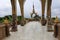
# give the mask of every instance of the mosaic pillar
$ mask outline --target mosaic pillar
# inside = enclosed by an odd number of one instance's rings
[[[24,4],[25,0],[18,0],[19,2],[21,13],[22,18],[21,21],[21,26],[24,26]]]
[[[51,19],[51,8],[52,0],[47,0],[47,23],[48,31],[52,31]]]
[[[12,30],[10,31],[17,31],[17,22],[16,18],[17,20],[16,9],[16,0],[11,0],[12,10],[12,19],[13,17],[12,23],[13,27],[12,25]]]
[[[42,16],[41,21],[42,25],[45,25],[45,20],[44,16],[45,10],[45,6],[46,0],[41,0],[42,10]]]

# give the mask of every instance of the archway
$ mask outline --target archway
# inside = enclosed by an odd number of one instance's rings
[[[37,15],[34,13],[32,15],[31,13],[31,18],[32,18]]]

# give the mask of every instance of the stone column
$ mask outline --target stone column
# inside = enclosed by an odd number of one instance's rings
[[[50,16],[51,19],[51,8],[52,0],[47,0],[47,18]]]
[[[19,2],[20,7],[21,11],[22,20],[21,21],[21,26],[24,26],[24,4],[25,0],[18,0]]]
[[[51,8],[52,0],[47,0],[47,20],[48,32],[50,30],[51,31],[52,30],[51,19]]]
[[[45,21],[44,15],[45,11],[45,6],[46,0],[41,0],[42,10],[42,16],[41,21],[43,25]]]
[[[12,22],[13,28],[12,26],[12,31],[17,31],[17,20],[16,9],[16,0],[11,0],[12,10],[12,18],[13,18]]]

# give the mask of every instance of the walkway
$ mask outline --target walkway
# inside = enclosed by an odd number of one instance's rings
[[[11,32],[11,36],[4,39],[5,40],[58,40],[53,37],[53,32],[47,32],[47,27],[45,26],[40,26],[42,25],[38,22],[36,22],[32,21],[34,22],[29,22],[29,23],[22,27],[18,25],[18,31],[16,32]]]

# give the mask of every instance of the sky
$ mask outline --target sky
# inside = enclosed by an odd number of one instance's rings
[[[34,4],[36,14],[37,13],[40,17],[42,15],[41,8],[41,4],[40,0],[26,0],[24,6],[24,17],[28,18],[32,16],[29,15],[32,13],[33,5]],[[3,1],[5,0],[0,0],[0,17],[3,17],[7,15],[12,15],[12,9],[10,1],[11,0],[7,0]],[[52,17],[56,17],[57,15],[60,19],[60,0],[52,0],[52,2],[51,13]],[[16,0],[17,4],[16,2],[17,6],[16,4],[17,8],[16,7],[17,10],[17,15],[21,15],[21,12],[19,6],[18,0]],[[45,17],[46,15],[46,10],[45,12]]]

